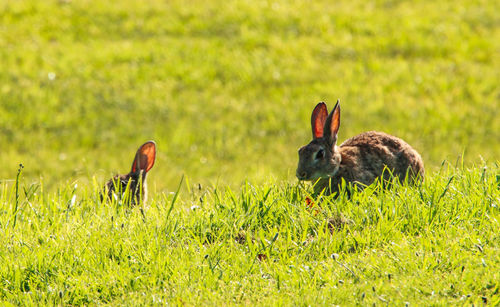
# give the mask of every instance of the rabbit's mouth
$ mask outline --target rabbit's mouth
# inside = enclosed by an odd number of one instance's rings
[[[332,168],[331,172],[324,172],[316,170],[317,171],[311,172],[297,170],[296,175],[297,179],[301,181],[311,181],[313,182],[321,179],[325,179],[333,177],[338,173],[339,167],[337,167],[333,169]]]
[[[307,173],[305,172],[298,172],[297,171],[296,176],[299,179],[297,180],[303,181],[308,180],[307,175]]]
[[[297,171],[296,173],[296,177],[301,181],[314,181],[320,179],[321,177],[323,177],[316,173],[310,174],[308,172],[304,171]]]

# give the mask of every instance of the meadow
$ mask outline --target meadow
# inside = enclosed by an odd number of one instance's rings
[[[0,300],[2,304],[250,304],[276,305],[341,304],[500,304],[500,211],[500,113],[500,5],[495,1],[218,1],[94,1],[78,0],[14,1],[0,0]],[[312,189],[294,179],[298,148],[310,141],[310,112],[318,101],[326,101],[331,108],[338,98],[343,106],[339,141],[366,130],[379,130],[402,137],[422,154],[426,167],[426,180],[421,187],[398,186],[386,192],[373,187],[348,199],[324,198],[321,205],[309,210],[305,203]],[[101,203],[98,194],[105,180],[115,174],[128,172],[137,146],[152,138],[159,144],[156,164],[148,177],[150,199],[144,207],[129,208],[120,202]],[[333,222],[340,219],[345,222],[342,227]]]

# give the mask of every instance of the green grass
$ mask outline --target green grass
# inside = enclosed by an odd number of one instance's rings
[[[187,191],[172,205],[174,194],[156,194],[146,209],[129,209],[118,203],[100,204],[97,190],[67,186],[52,194],[43,192],[40,185],[22,187],[18,210],[14,210],[16,186],[3,186],[0,200],[3,209],[0,215],[0,258],[3,264],[0,268],[0,301],[22,304],[143,304],[164,303],[196,305],[205,304],[317,305],[348,304],[432,305],[481,304],[484,300],[493,306],[500,303],[500,191],[499,166],[490,168],[458,169],[447,168],[428,178],[421,187],[397,186],[389,191],[375,193],[378,188],[372,187],[365,192],[354,194],[351,200],[326,198],[313,210],[308,209],[305,202],[309,190],[295,185],[272,183],[257,186],[247,183],[235,191],[225,186]],[[340,229],[328,227],[328,220],[339,216],[340,211],[349,223]]]
[[[500,3],[486,0],[428,1],[224,1],[150,0],[93,1],[77,0],[16,1],[0,0],[0,293],[0,302],[19,304],[139,304],[164,303],[197,305],[201,303],[282,305],[349,304],[482,304],[499,304],[499,226],[500,78]],[[324,199],[319,214],[304,205],[311,188],[296,185],[297,149],[310,140],[309,114],[318,101],[325,100],[331,108],[338,97],[343,105],[339,141],[368,130],[379,130],[401,137],[418,150],[424,159],[427,177],[422,187],[400,187],[374,195],[373,188],[350,199]],[[148,177],[150,201],[144,210],[99,202],[98,192],[107,178],[128,171],[137,147],[151,138],[159,144],[156,164]],[[353,223],[330,234],[327,220],[341,213]],[[185,179],[175,204],[171,202],[183,174]],[[20,162],[25,166],[19,182],[15,179]]]

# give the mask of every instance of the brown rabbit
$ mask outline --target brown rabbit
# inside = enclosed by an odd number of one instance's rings
[[[402,183],[408,175],[409,183],[415,183],[423,179],[424,173],[424,167],[422,159],[418,152],[401,139],[381,132],[371,131],[362,133],[347,140],[339,146],[336,146],[338,132],[340,124],[340,106],[338,100],[336,105],[328,116],[326,103],[320,102],[313,111],[311,120],[313,139],[309,144],[299,149],[299,161],[296,173],[297,179],[315,182],[314,190],[316,194],[326,189],[325,194],[338,193],[342,180],[361,190],[374,182],[377,178],[388,180],[391,176],[398,177]]]
[[[156,145],[154,141],[148,141],[139,148],[135,156],[130,173],[123,175],[117,175],[115,176],[107,182],[105,187],[109,199],[112,199],[113,195],[116,194],[121,198],[129,184],[130,197],[130,204],[133,205],[142,203],[142,201],[146,201],[147,197],[146,174],[153,166],[155,162],[156,150]]]

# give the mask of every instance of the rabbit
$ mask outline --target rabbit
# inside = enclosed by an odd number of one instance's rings
[[[314,193],[318,194],[324,190],[325,196],[336,193],[338,197],[343,180],[360,191],[378,179],[388,182],[392,175],[402,182],[407,179],[410,184],[415,184],[424,179],[424,166],[423,161],[419,153],[403,140],[394,136],[382,132],[372,131],[364,132],[345,141],[337,147],[337,135],[340,125],[340,103],[338,99],[336,105],[328,116],[327,105],[323,102],[318,103],[312,113],[311,120],[313,139],[309,144],[302,147],[298,150],[299,160],[296,175],[300,181],[309,181],[314,182]]]
[[[112,199],[113,195],[117,194],[121,198],[127,187],[128,184],[131,195],[130,199],[130,205],[140,204],[146,201],[147,197],[147,193],[146,176],[148,172],[153,166],[155,162],[156,152],[156,143],[153,141],[148,141],[141,146],[137,151],[133,162],[131,170],[128,174],[115,176],[106,183],[105,188],[108,198]]]

